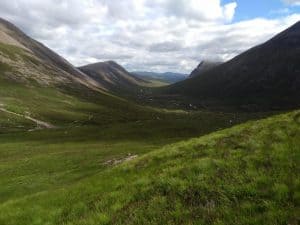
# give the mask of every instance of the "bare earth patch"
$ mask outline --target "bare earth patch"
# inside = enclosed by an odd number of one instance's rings
[[[104,162],[103,165],[110,166],[114,166],[120,164],[124,162],[127,162],[132,160],[138,157],[138,155],[133,155],[129,154],[124,158],[116,159],[112,159]]]

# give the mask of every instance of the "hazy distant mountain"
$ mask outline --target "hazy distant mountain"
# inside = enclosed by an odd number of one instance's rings
[[[120,65],[113,61],[108,61],[106,62],[102,62],[91,64],[77,68],[81,71],[86,74],[99,83],[104,88],[109,91],[115,92],[126,91],[131,91],[138,88],[138,87],[146,85],[148,82],[142,79],[135,76],[127,71]]]
[[[189,77],[190,78],[198,76],[216,67],[221,64],[221,62],[209,61],[202,61],[197,67],[197,68],[193,70]]]
[[[215,106],[224,105],[231,105],[243,107],[252,105],[261,108],[294,108],[300,105],[300,21],[293,26],[268,41],[245,52],[231,60],[208,71],[199,76],[183,81],[165,88],[164,93],[169,94],[179,94],[185,96],[189,96],[195,99],[203,105],[211,105]]]
[[[140,71],[134,71],[136,72],[131,72],[135,75],[140,77],[144,79],[151,79],[158,80],[171,84],[171,83],[175,83],[183,80],[187,78],[188,75],[186,74],[169,72],[161,73],[150,72]]]

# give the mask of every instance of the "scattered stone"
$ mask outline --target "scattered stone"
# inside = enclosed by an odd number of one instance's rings
[[[120,164],[124,162],[130,161],[138,157],[138,155],[132,155],[130,152],[125,158],[117,159],[112,159],[107,161],[103,163],[103,165],[108,166],[114,166]]]

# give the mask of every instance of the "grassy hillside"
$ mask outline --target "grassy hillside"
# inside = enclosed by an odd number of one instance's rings
[[[27,130],[35,128],[36,124],[24,119],[26,115],[31,117],[54,125],[59,127],[70,126],[107,124],[112,122],[129,121],[143,119],[156,118],[156,111],[137,106],[127,101],[111,95],[107,93],[91,89],[77,82],[70,83],[68,76],[64,77],[64,72],[55,71],[55,67],[50,68],[38,59],[25,50],[16,46],[0,44],[0,113],[4,115],[1,119],[0,133],[7,132],[11,130]],[[15,123],[21,119],[23,124]],[[63,78],[67,79],[61,83]],[[60,81],[58,84],[56,78]],[[20,116],[12,115],[19,114]],[[9,111],[10,113],[4,111]]]
[[[3,116],[1,119],[0,133],[6,133],[12,131],[28,131],[36,128],[37,124],[25,118],[27,116],[50,124],[58,128],[86,126],[105,126],[113,124],[122,124],[142,121],[148,123],[159,124],[158,129],[164,127],[167,131],[175,127],[174,131],[185,132],[185,127],[190,127],[191,132],[187,132],[186,136],[190,137],[221,128],[227,127],[244,121],[250,118],[255,118],[261,115],[248,115],[213,113],[201,113],[170,112],[136,105],[126,100],[117,97],[105,92],[88,88],[80,83],[72,82],[68,79],[64,82],[56,83],[56,78],[60,80],[64,76],[53,67],[49,68],[38,59],[22,48],[10,45],[0,44],[0,58],[3,62],[0,63],[0,112]],[[149,124],[150,130],[154,130]]]
[[[120,96],[135,96],[140,90],[144,86],[150,85],[150,82],[136,76],[130,73],[124,68],[120,65],[113,61],[108,61],[104,62],[100,62],[80,67],[78,69],[90,77],[94,80],[104,89],[111,93],[116,94]]]
[[[186,74],[175,73],[169,72],[161,73],[137,71],[133,71],[132,74],[134,74],[136,76],[140,77],[145,80],[156,80],[161,82],[161,83],[166,85],[167,84],[175,83],[183,80],[187,78],[189,76]]]
[[[0,112],[2,116],[1,120],[0,133],[4,133],[12,131],[25,131],[34,129],[45,123],[59,128],[64,127],[70,127],[86,125],[102,125],[114,123],[142,120],[156,118],[157,111],[143,108],[105,92],[97,87],[92,80],[83,74],[62,58],[41,44],[31,39],[11,24],[1,20],[0,23],[0,29],[12,38],[23,44],[22,47],[0,42]],[[41,121],[39,124],[34,121]]]
[[[88,136],[80,136],[77,129],[66,131],[36,131],[23,135],[13,134],[1,136],[1,183],[0,224],[10,225],[39,224],[271,224],[290,224],[295,225],[299,223],[300,185],[299,169],[300,123],[300,111],[273,117],[256,122],[251,122],[188,141],[170,145],[142,156],[144,152],[155,149],[168,142],[169,132],[157,132],[157,136],[144,135],[134,129],[128,130],[111,127],[108,131],[80,130]],[[137,157],[131,161],[118,165],[123,160],[133,159],[129,155]],[[115,134],[116,130],[122,134]],[[124,139],[118,139],[123,135]]]

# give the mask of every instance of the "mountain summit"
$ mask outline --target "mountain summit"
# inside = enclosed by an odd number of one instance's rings
[[[108,91],[116,92],[125,91],[131,90],[139,87],[139,85],[143,85],[147,82],[133,75],[120,65],[113,61],[107,61],[105,62],[100,62],[80,67],[79,66],[79,70],[86,74],[99,83],[99,85]]]

